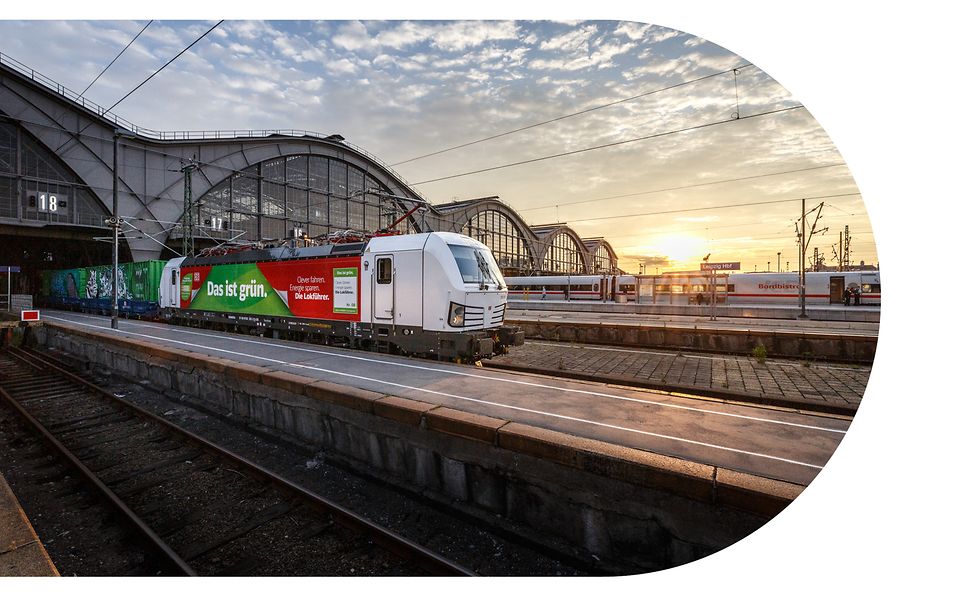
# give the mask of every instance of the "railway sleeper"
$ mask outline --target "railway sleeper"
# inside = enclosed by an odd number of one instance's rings
[[[52,381],[58,380],[55,378],[37,379],[35,376],[30,376],[22,381],[16,382],[4,382],[4,387],[9,393],[19,395],[27,393],[35,389],[42,388],[46,388],[50,386]],[[74,389],[73,384],[59,383],[58,385],[64,388]]]
[[[114,486],[133,478],[158,470],[179,464],[195,460],[204,453],[201,451],[195,450],[156,462],[150,464],[133,471],[115,477],[103,476],[101,477],[107,485]]]
[[[244,523],[226,532],[226,534],[206,543],[194,546],[179,553],[185,561],[192,561],[204,555],[238,539],[257,528],[274,520],[285,516],[299,505],[297,501],[283,501],[259,511],[255,516]]]
[[[74,390],[74,391],[50,396],[46,395],[29,398],[17,398],[18,401],[25,406],[31,406],[35,404],[42,404],[48,401],[56,402],[57,406],[63,407],[67,407],[84,402],[83,396],[87,396],[85,390]]]
[[[115,490],[115,493],[124,499],[140,494],[149,489],[186,478],[191,476],[198,472],[208,472],[216,469],[219,465],[215,462],[209,462],[208,464],[189,470],[138,483],[122,489]]]
[[[116,435],[109,435],[102,437],[90,442],[85,442],[77,441],[89,437],[100,435],[100,431],[91,430],[84,434],[75,435],[71,438],[76,444],[74,452],[77,456],[84,460],[90,457],[96,456],[104,445],[129,439],[135,437],[139,438],[143,441],[150,441],[142,436],[142,430],[136,429]]]
[[[25,400],[40,397],[51,397],[55,396],[59,393],[65,393],[76,388],[71,384],[64,384],[62,383],[55,386],[48,384],[31,388],[27,390],[12,390],[7,386],[5,386],[8,392],[17,397]]]
[[[72,431],[77,431],[89,427],[84,423],[97,422],[96,424],[107,418],[123,417],[123,413],[118,413],[114,410],[101,407],[100,412],[93,414],[89,414],[58,421],[52,421],[45,424],[47,428],[58,433],[68,433]]]

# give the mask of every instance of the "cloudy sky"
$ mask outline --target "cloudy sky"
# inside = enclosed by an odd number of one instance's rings
[[[633,272],[644,262],[649,272],[695,267],[707,252],[720,261],[742,261],[744,271],[776,269],[778,252],[782,266],[798,267],[794,226],[803,196],[810,208],[825,202],[820,225],[830,231],[811,242],[830,263],[840,229],[851,226],[853,263],[878,261],[868,217],[848,168],[822,128],[770,75],[728,50],[687,33],[633,22],[462,21],[265,22],[227,21],[114,110],[129,121],[155,130],[190,130],[292,128],[339,134],[388,163],[433,204],[496,194],[532,224],[566,222],[584,237],[604,236],[617,250],[622,268]],[[82,91],[148,21],[0,21],[0,51],[74,90]],[[109,106],[212,26],[214,22],[155,21],[86,95],[95,102]],[[434,155],[427,155],[492,136],[496,138]],[[537,126],[530,126],[582,111],[586,112]]]

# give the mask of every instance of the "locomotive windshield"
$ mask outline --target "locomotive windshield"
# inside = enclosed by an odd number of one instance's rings
[[[479,249],[471,246],[448,244],[463,279],[464,283],[476,283],[484,287],[493,284],[502,290],[505,286],[503,276],[497,266],[496,262],[490,252],[486,249]]]

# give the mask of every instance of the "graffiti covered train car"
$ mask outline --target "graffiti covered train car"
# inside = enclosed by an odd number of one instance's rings
[[[113,272],[110,264],[87,267],[42,271],[41,277],[40,303],[44,306],[104,313],[110,311],[112,302]],[[166,261],[158,260],[118,264],[118,305],[120,313],[126,316],[145,317],[156,317],[159,312],[159,283]]]

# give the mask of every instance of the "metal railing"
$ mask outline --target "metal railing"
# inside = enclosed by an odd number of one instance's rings
[[[31,68],[11,57],[0,52],[0,63],[72,102],[125,130],[145,138],[162,141],[184,141],[229,140],[252,138],[281,137],[296,137],[306,139],[310,138],[338,143],[361,155],[380,167],[414,193],[418,198],[423,196],[411,184],[374,154],[342,139],[328,139],[329,135],[301,129],[256,129],[177,131],[160,131],[136,125]]]

